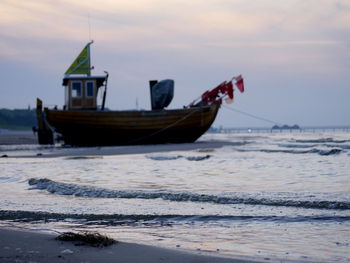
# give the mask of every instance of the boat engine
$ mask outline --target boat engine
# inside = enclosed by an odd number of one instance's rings
[[[171,102],[173,98],[174,94],[174,80],[168,79],[160,81],[152,80],[149,82],[150,84],[151,104],[152,110],[158,110],[163,109],[168,106]]]

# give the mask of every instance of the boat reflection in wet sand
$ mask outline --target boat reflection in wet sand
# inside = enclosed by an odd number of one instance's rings
[[[152,110],[111,111],[106,109],[105,105],[108,77],[108,72],[103,76],[91,76],[90,55],[90,42],[84,48],[76,59],[66,72],[62,82],[65,89],[65,104],[62,109],[43,108],[41,99],[37,99],[38,136],[39,144],[54,144],[53,133],[58,133],[65,144],[76,146],[130,145],[137,144],[184,143],[194,142],[209,129],[216,117],[223,99],[229,103],[233,100],[234,85],[233,80],[240,91],[244,91],[243,80],[241,76],[235,77],[229,81],[225,81],[211,91],[204,92],[201,97],[182,109],[163,109],[171,103],[174,92],[174,80],[150,81],[150,87]],[[99,92],[104,92],[101,106],[97,106],[97,96]]]

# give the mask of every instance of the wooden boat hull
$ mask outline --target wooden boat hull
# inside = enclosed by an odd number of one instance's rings
[[[81,146],[125,145],[142,144],[181,143],[193,142],[209,129],[215,119],[221,103],[216,102],[209,106],[170,110],[136,111],[74,111],[45,109],[45,116],[48,123],[56,132],[61,134],[65,143],[70,145]]]

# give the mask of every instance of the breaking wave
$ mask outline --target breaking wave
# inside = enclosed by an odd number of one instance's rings
[[[279,147],[290,148],[303,149],[310,148],[314,148],[318,146],[315,144],[278,144]],[[337,148],[344,149],[350,149],[350,145],[346,144],[339,144],[341,145],[336,145]],[[335,145],[333,144],[325,144],[321,146],[323,146],[329,148],[334,148]]]
[[[323,156],[334,155],[336,155],[342,152],[342,149],[335,148],[327,150],[315,149],[314,147],[313,149],[305,150],[296,150],[272,149],[264,149],[250,150],[240,149],[237,151],[246,152],[257,152],[272,153],[282,153],[297,154],[301,154],[316,153]]]
[[[316,144],[310,144],[312,145],[308,144],[278,144],[279,147],[290,148],[295,148],[300,149],[298,148],[302,149],[309,148],[313,148],[317,146]],[[334,148],[334,145],[333,146]]]
[[[70,195],[79,197],[100,198],[150,199],[161,199],[169,201],[182,202],[206,202],[220,204],[241,204],[254,205],[277,206],[294,207],[318,209],[330,209],[345,210],[350,209],[350,202],[344,201],[309,200],[272,199],[263,197],[247,196],[241,196],[232,194],[228,196],[223,196],[185,192],[166,191],[138,190],[114,190],[99,188],[97,187],[57,182],[44,178],[40,179],[32,178],[27,182],[33,187],[30,189],[36,189],[45,190],[52,194],[65,195]]]
[[[153,160],[161,161],[168,160],[174,160],[182,158],[186,159],[190,161],[200,161],[208,159],[212,156],[211,155],[197,156],[190,156],[174,155],[147,155],[146,158]]]
[[[293,217],[287,216],[250,216],[214,215],[188,215],[166,214],[161,215],[147,214],[80,214],[58,213],[27,211],[0,210],[0,220],[9,220],[23,222],[52,221],[69,221],[73,223],[79,223],[99,225],[123,225],[139,223],[140,224],[160,223],[162,224],[167,223],[192,222],[218,222],[223,221],[227,222],[234,221],[259,221],[290,222],[301,222],[324,221],[342,222],[346,221],[350,221],[350,216],[297,216]]]
[[[350,142],[350,140],[338,140],[331,138],[322,138],[318,139],[299,139],[295,140],[295,142],[300,143],[341,143]]]
[[[103,159],[103,156],[70,156],[68,157],[63,158],[66,160],[79,160],[94,159]]]

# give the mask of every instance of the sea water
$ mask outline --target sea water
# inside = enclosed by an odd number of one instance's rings
[[[326,133],[317,133],[207,134],[194,144],[193,150],[108,156],[66,156],[45,158],[50,152],[69,154],[70,149],[64,149],[60,146],[48,147],[18,145],[14,146],[0,146],[1,155],[7,155],[7,158],[0,158],[0,225],[42,230],[62,231],[97,231],[123,241],[208,252],[214,255],[240,255],[255,256],[267,260],[272,259],[325,262],[350,262],[350,133]],[[213,141],[227,142],[226,146],[214,149],[195,146]]]

